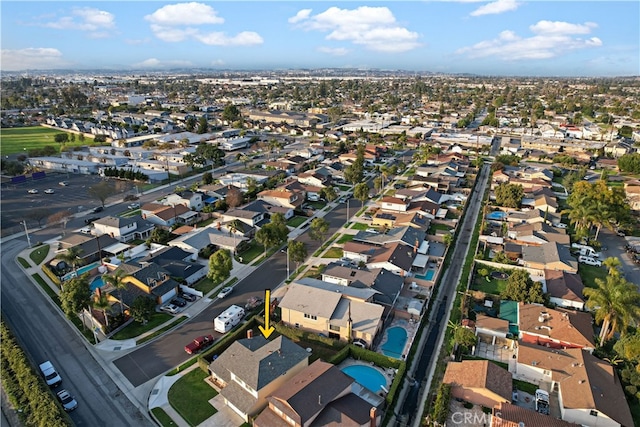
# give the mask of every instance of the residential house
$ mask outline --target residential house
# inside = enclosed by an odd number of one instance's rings
[[[172,206],[169,206],[152,202],[144,204],[141,208],[141,214],[142,218],[154,224],[167,228],[169,228],[176,224],[181,222],[186,223],[193,223],[198,214],[192,211],[187,207],[181,204],[176,204]]]
[[[408,202],[402,199],[394,197],[389,196],[385,196],[380,199],[376,201],[382,210],[396,212],[406,212],[408,207]]]
[[[518,306],[519,339],[523,342],[542,345],[552,348],[582,348],[592,352],[595,348],[593,325],[591,314],[583,312],[578,312],[561,308],[553,309],[545,307],[540,304],[527,304],[520,302]]]
[[[558,419],[551,416],[542,414],[530,409],[507,402],[502,402],[493,408],[492,412],[491,427],[522,427],[523,425],[527,427],[579,427],[579,425]]]
[[[144,265],[133,263],[123,263],[118,266],[117,270],[121,270],[125,272],[122,281],[127,284],[127,288],[122,291],[122,302],[126,305],[130,307],[138,296],[142,295],[152,298],[158,304],[163,304],[169,301],[177,295],[180,284],[172,278],[169,272],[153,262]],[[119,298],[120,291],[110,294]]]
[[[371,223],[372,225],[382,227],[389,229],[406,226],[423,230],[427,230],[430,225],[432,217],[419,210],[414,210],[404,213],[390,213],[379,210],[372,216]]]
[[[462,399],[467,402],[491,408],[503,402],[510,402],[512,398],[512,376],[510,372],[494,363],[487,360],[464,360],[460,362],[450,361],[447,365],[446,370],[441,383],[447,384],[451,384],[451,397],[458,399]]]
[[[344,286],[349,286],[359,288],[370,288],[379,292],[373,296],[373,302],[383,305],[389,306],[393,306],[401,291],[403,286],[403,278],[383,269],[375,269],[371,270],[362,268],[357,268],[350,266],[346,266],[340,263],[329,263],[322,274],[322,280],[329,283],[333,283]]]
[[[550,297],[550,302],[560,307],[573,308],[579,310],[584,310],[585,306],[585,299],[583,294],[584,286],[580,275],[564,271],[554,270],[545,270],[545,280],[547,291]]]
[[[168,244],[171,246],[180,248],[193,254],[198,254],[200,250],[211,245],[216,247],[216,249],[225,249],[230,251],[236,253],[239,245],[244,241],[248,240],[246,237],[230,232],[219,230],[212,224],[211,226],[196,229],[189,233],[184,234],[172,240]]]
[[[204,206],[204,194],[199,192],[186,191],[182,191],[182,192],[171,194],[165,197],[164,204],[171,206],[179,204],[185,206],[191,210],[201,211]]]
[[[108,235],[93,236],[79,233],[74,233],[63,237],[58,241],[59,249],[66,250],[72,247],[77,247],[79,250],[79,257],[84,265],[91,263],[104,257],[106,254],[103,249],[120,242],[118,240]]]
[[[537,246],[522,246],[522,257],[519,263],[525,267],[540,270],[558,270],[567,271],[573,273],[577,273],[578,269],[578,265],[577,261],[571,254],[568,246],[560,244],[556,242],[550,242]]]
[[[353,378],[345,374],[335,366],[318,359],[269,396],[267,408],[254,420],[253,425],[257,427],[280,427],[301,426],[316,427],[332,425],[338,425],[348,427],[375,427],[381,425],[381,409],[384,399],[358,384]]]
[[[555,242],[562,245],[570,245],[570,237],[565,230],[553,227],[543,222],[536,222],[534,223],[512,224],[508,231],[508,238],[512,240],[515,243],[523,245],[542,245],[551,242]]]
[[[235,220],[238,220],[252,227],[259,227],[267,221],[268,217],[269,208],[271,205],[264,200],[256,200],[241,207],[229,209],[222,217],[222,222],[227,222]]]
[[[327,171],[323,171],[321,167],[320,169],[311,170],[304,172],[298,174],[297,179],[300,183],[320,188],[324,188],[331,185],[332,180],[331,177]]]
[[[308,366],[309,353],[282,335],[269,341],[262,336],[253,337],[250,333],[248,338],[238,340],[234,342],[216,358],[209,365],[211,380],[220,391],[219,392],[226,405],[239,415],[247,423],[267,406],[267,398],[284,385]]]
[[[93,234],[98,235],[108,235],[122,242],[128,242],[134,240],[146,240],[150,235],[154,228],[155,230],[155,225],[149,221],[143,220],[141,216],[137,215],[133,217],[127,217],[107,216],[99,219],[93,222],[94,227]]]
[[[477,314],[475,324],[475,332],[477,336],[482,336],[491,337],[491,344],[495,346],[497,339],[505,340],[511,332],[509,328],[509,321],[507,320],[489,316],[482,314]]]
[[[282,322],[289,326],[323,334],[337,340],[361,342],[365,347],[369,348],[382,325],[383,306],[370,302],[377,291],[367,288],[347,287],[315,279],[303,278],[289,285],[286,293],[279,303]]]
[[[190,286],[196,283],[206,275],[208,270],[207,267],[199,263],[194,262],[198,256],[194,254],[177,247],[171,246],[166,247],[143,258],[137,261],[141,265],[147,265],[150,263],[155,263],[163,269],[169,272],[170,276],[176,278],[182,278],[182,283]]]
[[[565,421],[588,426],[623,427],[633,426],[634,422],[621,385],[613,366],[608,362],[598,359],[586,350],[577,348],[555,349],[528,343],[521,343],[518,348],[517,361],[512,367],[514,375],[529,382],[538,384],[549,383],[552,390],[557,387],[561,418]]]
[[[305,199],[304,192],[297,192],[289,189],[277,188],[272,190],[270,189],[262,191],[258,193],[258,199],[263,200],[268,203],[275,206],[279,206],[291,209],[292,211],[298,208],[303,204]]]

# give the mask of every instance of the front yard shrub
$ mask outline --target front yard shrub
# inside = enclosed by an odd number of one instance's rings
[[[448,416],[449,409],[449,405],[451,394],[451,385],[449,384],[441,383],[438,390],[432,413],[434,421],[444,426],[444,424]]]
[[[60,288],[61,286],[61,281],[59,277],[50,269],[48,265],[42,265],[41,268],[42,270],[49,279]]]

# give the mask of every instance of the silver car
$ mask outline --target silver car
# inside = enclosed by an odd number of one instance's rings
[[[63,407],[66,412],[70,412],[76,409],[78,405],[77,401],[75,399],[67,390],[64,389],[57,392],[57,397],[59,401]]]

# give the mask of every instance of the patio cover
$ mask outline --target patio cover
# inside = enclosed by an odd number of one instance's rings
[[[114,255],[118,255],[121,252],[128,250],[131,246],[127,244],[119,242],[102,249],[105,252],[107,252]]]
[[[423,240],[423,241],[420,245],[417,252],[420,254],[427,254],[429,247],[429,242],[425,240]]]
[[[414,267],[421,268],[425,268],[427,264],[429,259],[429,255],[417,254],[413,262],[412,266]]]

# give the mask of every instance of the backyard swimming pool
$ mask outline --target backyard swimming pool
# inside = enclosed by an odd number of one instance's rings
[[[403,353],[404,347],[406,343],[408,334],[406,330],[401,327],[398,326],[390,328],[386,331],[386,339],[385,343],[381,347],[382,353],[389,357],[393,357],[399,359],[401,358]]]
[[[377,393],[385,387],[387,383],[385,378],[379,371],[372,367],[364,365],[352,365],[342,369],[343,372],[356,380],[361,385],[374,393]]]
[[[95,290],[104,286],[104,282],[102,278],[102,276],[96,276],[92,281],[90,285],[90,288],[92,292],[95,292]]]
[[[85,273],[92,270],[93,269],[100,265],[99,261],[94,262],[94,263],[78,268],[77,271],[73,271],[68,273],[62,277],[62,281],[65,281],[77,276],[80,276]]]
[[[486,217],[487,219],[494,220],[502,220],[508,215],[504,212],[500,211],[496,211],[489,213]]]
[[[425,274],[421,275],[415,275],[416,278],[429,281],[432,281],[434,276],[435,276],[435,270],[433,269],[428,269]]]

